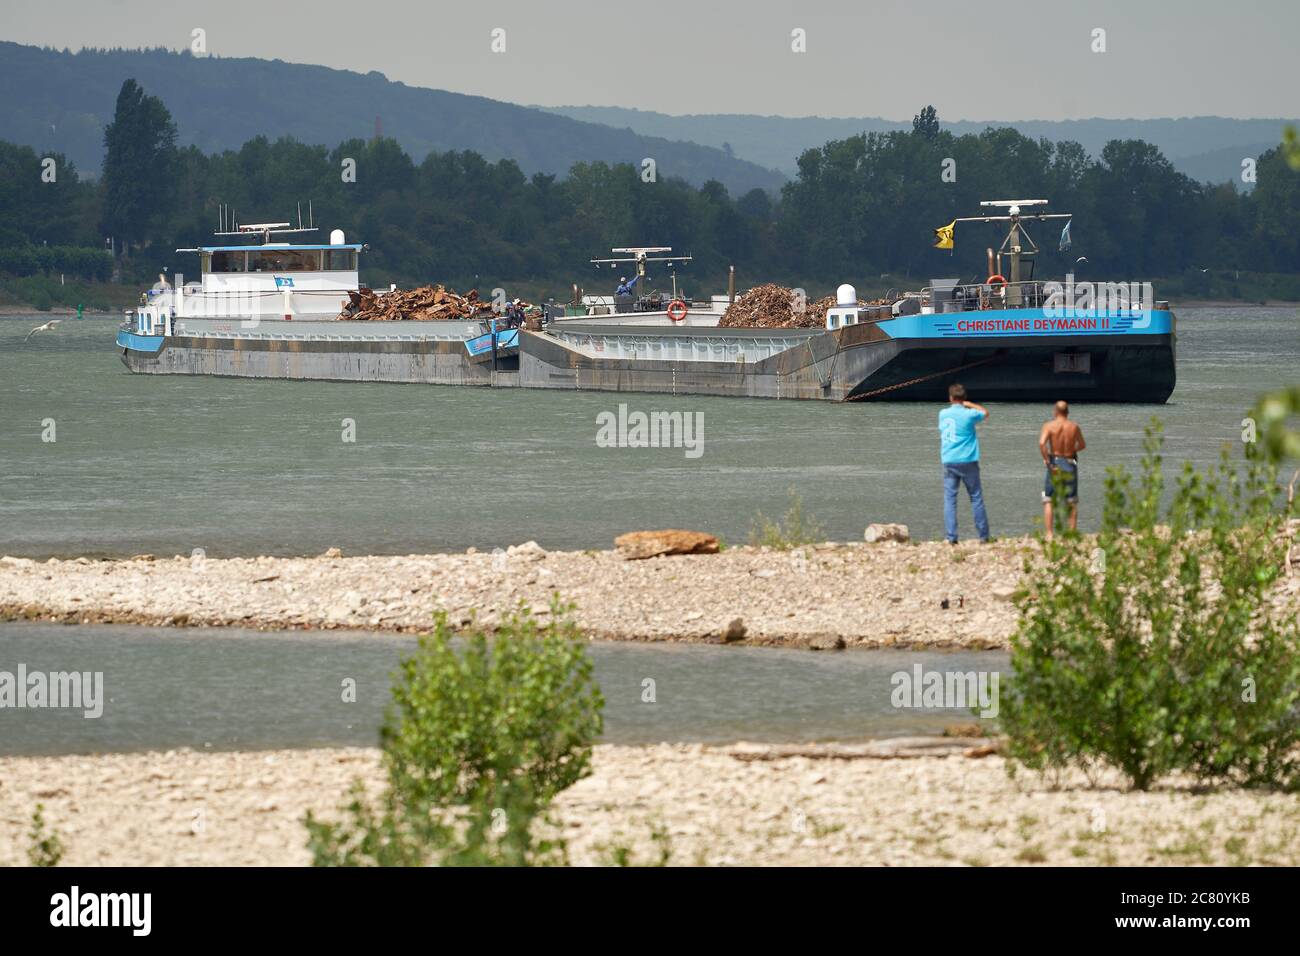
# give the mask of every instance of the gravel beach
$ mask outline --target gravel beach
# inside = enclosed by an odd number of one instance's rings
[[[1005,648],[1016,623],[1011,596],[1037,546],[1028,538],[986,544],[825,543],[788,552],[741,546],[713,554],[627,560],[617,552],[547,552],[531,542],[501,552],[375,557],[205,559],[200,556],[121,560],[0,558],[0,619],[271,629],[424,630],[437,609],[466,624],[473,613],[489,624],[520,601],[544,609],[553,593],[576,603],[578,623],[595,639],[638,641],[719,641],[725,633],[750,643],[804,647]],[[900,756],[870,752],[893,742],[859,747],[671,744],[595,747],[594,774],[561,795],[556,806],[575,864],[603,864],[622,846],[640,863],[657,857],[656,829],[669,837],[672,864],[747,865],[1300,865],[1300,796],[1171,785],[1146,793],[1125,792],[1115,779],[1008,777],[1005,759],[975,741],[949,741]],[[301,819],[307,810],[334,815],[354,777],[379,786],[378,750],[329,748],[244,752],[179,751],[43,757],[0,757],[0,865],[23,865],[36,804],[66,845],[68,865],[301,865],[308,862]],[[1279,598],[1300,594],[1300,577],[1283,581]]]
[[[314,629],[425,630],[435,611],[446,610],[454,623],[468,623],[473,612],[488,625],[520,601],[544,612],[553,593],[577,605],[576,619],[591,637],[604,640],[714,641],[739,618],[748,643],[791,646],[1005,648],[1016,623],[1011,599],[1026,558],[1039,552],[1031,539],[1008,539],[991,543],[825,543],[789,551],[736,546],[720,553],[626,560],[616,551],[548,552],[531,542],[499,552],[402,556],[208,559],[185,556],[123,560],[0,558],[0,619],[242,627],[269,630]]]
[[[1300,865],[1300,796],[1177,786],[1137,794],[1068,777],[1054,790],[1032,775],[1009,780],[1002,757],[929,756],[910,759],[751,758],[764,747],[707,748],[699,745],[595,748],[594,774],[563,793],[556,804],[575,865],[606,863],[614,846],[629,847],[634,863],[658,858],[650,833],[657,828],[669,835],[672,865]],[[183,751],[91,756],[0,758],[0,865],[24,865],[32,810],[41,802],[47,823],[66,845],[65,865],[302,865],[309,862],[301,819],[308,808],[332,816],[356,776],[378,785],[378,751],[366,749],[227,753]]]

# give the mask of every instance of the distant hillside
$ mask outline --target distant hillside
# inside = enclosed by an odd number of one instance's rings
[[[149,93],[161,96],[177,122],[180,143],[215,152],[238,147],[254,136],[289,136],[307,143],[334,146],[350,137],[370,138],[379,115],[385,135],[395,138],[418,162],[431,151],[472,150],[491,160],[513,158],[526,172],[563,173],[578,161],[639,162],[653,156],[661,177],[678,176],[696,185],[717,178],[735,195],[755,188],[776,189],[786,180],[782,174],[729,156],[717,148],[634,133],[484,98],[391,82],[378,72],[364,74],[276,60],[203,58],[160,50],[63,52],[0,41],[0,139],[67,154],[84,172],[97,173],[102,160],[102,129],[111,118],[118,90],[125,78],[135,77]]]
[[[978,132],[989,126],[1012,127],[1028,137],[1077,141],[1095,157],[1111,139],[1142,139],[1157,146],[1174,165],[1198,180],[1219,182],[1240,177],[1242,157],[1255,156],[1278,143],[1286,120],[1203,117],[1146,120],[1100,119],[1057,121],[948,121],[941,115],[942,126],[956,135]],[[736,114],[703,114],[678,116],[618,107],[566,106],[547,109],[554,114],[629,129],[640,134],[688,140],[717,147],[729,146],[736,157],[793,174],[796,157],[806,149],[861,133],[910,128],[910,123],[874,118],[793,118]]]
[[[1229,146],[1210,150],[1199,154],[1181,157],[1173,161],[1175,166],[1190,177],[1199,181],[1219,183],[1232,179],[1240,189],[1249,189],[1248,185],[1240,182],[1241,162],[1244,157],[1256,157],[1278,145],[1277,140]]]

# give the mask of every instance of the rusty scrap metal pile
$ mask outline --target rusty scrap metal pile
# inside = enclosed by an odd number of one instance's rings
[[[800,298],[793,289],[770,283],[755,287],[739,296],[727,309],[719,324],[719,328],[820,328],[825,326],[826,312],[837,303],[833,295],[813,301],[806,301],[800,309]],[[886,300],[858,301],[859,306],[884,304]]]
[[[396,321],[403,320],[417,320],[422,321],[471,319],[490,314],[492,310],[491,303],[480,300],[476,289],[463,296],[440,285],[377,293],[369,289],[348,292],[349,302],[338,317],[342,320]]]

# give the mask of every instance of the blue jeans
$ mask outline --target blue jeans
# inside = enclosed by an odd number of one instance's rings
[[[967,463],[944,463],[944,515],[947,541],[954,542],[958,541],[957,500],[959,485],[964,484],[971,500],[974,522],[980,540],[987,540],[990,536],[989,526],[982,495],[979,466],[978,461]]]

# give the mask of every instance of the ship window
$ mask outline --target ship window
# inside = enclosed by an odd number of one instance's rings
[[[283,273],[317,271],[320,267],[320,252],[315,250],[273,249],[275,250],[261,249],[249,252],[249,272]]]
[[[348,249],[342,250],[329,250],[324,253],[326,270],[339,271],[355,271],[357,267],[356,262],[356,251]]]
[[[236,252],[228,251],[224,252],[214,252],[211,257],[210,273],[241,273],[246,271],[245,260],[245,255],[243,251]]]

